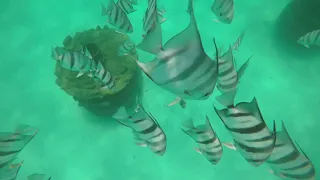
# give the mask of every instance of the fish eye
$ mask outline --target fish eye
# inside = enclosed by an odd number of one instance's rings
[[[206,93],[204,96],[204,97],[208,97],[210,94],[211,93]]]
[[[218,15],[223,16],[222,12]]]

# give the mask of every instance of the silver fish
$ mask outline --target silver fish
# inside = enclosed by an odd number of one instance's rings
[[[127,14],[129,14],[135,11],[137,11],[133,8],[132,3],[130,0],[118,0],[117,5],[121,8],[122,8],[123,11]]]
[[[312,163],[307,156],[301,149],[298,145],[299,149],[297,149],[295,145],[292,141],[285,126],[282,121],[282,130],[276,133],[276,142],[275,146],[271,155],[266,162],[271,168],[273,173],[283,178],[287,178],[301,180],[310,180],[315,178],[315,169]]]
[[[231,24],[234,16],[234,1],[232,0],[215,0],[211,7],[212,12],[213,12],[218,19],[218,21],[223,23],[230,24]]]
[[[0,179],[3,180],[14,180],[16,179],[22,164],[23,164],[23,160],[22,162],[18,163],[11,164],[4,167],[0,168]]]
[[[23,149],[33,138],[36,134],[37,134],[38,130],[29,126],[25,125],[18,125],[14,133],[0,132],[0,168],[7,166],[10,163],[14,160]]]
[[[109,0],[108,6],[106,7],[102,4],[101,3],[102,13],[101,13],[104,17],[104,15],[108,16],[108,22],[120,31],[120,33],[132,33],[133,31],[133,27],[125,11],[116,4],[115,4],[113,0]]]
[[[50,180],[51,178],[52,177],[47,177],[47,175],[43,174],[34,173],[34,174],[28,176],[27,179],[28,180]]]
[[[275,143],[276,139],[276,135],[270,131],[262,117],[256,98],[253,99],[250,103],[244,102],[240,102],[235,106],[231,103],[234,99],[235,93],[237,91],[233,91],[233,93],[229,92],[223,95],[228,97],[224,98],[229,99],[230,103],[228,107],[221,110],[214,108],[216,112],[233,138],[236,148],[240,153],[250,164],[254,166],[258,166],[265,162],[270,156],[273,150]],[[276,128],[274,123],[273,129],[275,133]]]
[[[131,41],[128,39],[124,41],[119,48],[118,53],[119,56],[122,56],[130,54],[135,50],[135,44]]]
[[[57,48],[52,48],[52,58],[58,62],[64,68],[70,71],[79,72],[77,76],[78,77],[82,76],[85,73],[91,73],[92,70],[94,70],[94,66],[95,64],[90,55],[86,53],[87,51],[84,52],[80,51],[75,51],[71,52],[62,47],[55,47]]]
[[[158,15],[157,0],[148,0],[148,7],[145,13],[143,20],[143,29],[147,34],[151,31],[153,31],[158,23],[159,19],[158,20]]]
[[[313,31],[312,31],[299,38],[297,42],[302,45],[308,48],[309,48],[310,45],[313,45],[320,46],[320,30],[315,30]]]
[[[189,5],[188,11],[190,15],[190,25],[184,30],[170,39],[163,47],[162,44],[162,34],[161,25],[157,23],[154,30],[149,33],[137,47],[142,50],[156,55],[156,57],[153,61],[147,62],[141,62],[137,60],[139,66],[150,79],[158,85],[180,97],[180,99],[190,99],[203,100],[209,98],[215,87],[218,74],[218,62],[209,58],[204,51],[195,19],[193,12],[193,8],[190,4],[194,1],[190,0]]]
[[[234,44],[233,43],[232,49],[238,51],[238,49],[240,46],[242,42],[243,38],[245,34],[245,31],[243,31],[238,38]]]
[[[139,103],[135,113],[127,118],[116,118],[119,117],[117,114],[127,114],[127,113],[124,107],[121,107],[113,117],[121,124],[123,125],[131,128],[137,145],[147,147],[154,153],[161,156],[165,154],[166,150],[166,136],[164,132],[156,120],[152,115],[151,113],[146,111],[143,106]]]
[[[232,47],[230,46],[227,52],[222,55],[218,60],[219,73],[217,83],[217,87],[221,93],[225,93],[236,89],[240,79],[244,73],[249,64],[249,60],[250,60],[252,56],[243,64],[237,72],[237,70],[235,66],[235,62],[232,51]]]
[[[99,81],[103,84],[102,88],[109,89],[112,91],[116,90],[115,89],[115,84],[114,79],[110,72],[106,70],[105,69],[101,63],[102,62],[98,61],[96,66],[96,70],[93,75],[93,77],[95,81]]]
[[[222,156],[223,152],[222,146],[219,139],[213,129],[211,125],[208,117],[206,115],[206,123],[195,127],[192,120],[190,119],[186,121],[182,122],[181,129],[195,141],[196,141],[199,147],[199,152],[203,155],[204,155],[207,160],[214,165],[216,165],[220,160]]]

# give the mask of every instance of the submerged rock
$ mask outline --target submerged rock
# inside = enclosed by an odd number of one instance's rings
[[[68,94],[72,96],[75,100],[79,102],[79,105],[98,115],[111,116],[120,106],[124,105],[130,108],[135,105],[135,98],[141,94],[142,79],[141,72],[134,59],[138,57],[135,50],[131,56],[118,56],[118,49],[123,42],[129,38],[128,36],[121,34],[106,26],[102,28],[98,26],[96,29],[92,29],[82,32],[76,33],[74,37],[68,36],[65,39],[63,43],[65,48],[71,51],[81,50],[81,46],[86,46],[94,59],[100,59],[101,62],[106,70],[109,71],[114,78],[116,91],[114,92],[108,89],[101,89],[101,85],[88,76],[84,75],[80,77],[76,77],[78,73],[69,71],[61,67],[59,63],[56,63],[55,74],[57,78],[55,83]]]

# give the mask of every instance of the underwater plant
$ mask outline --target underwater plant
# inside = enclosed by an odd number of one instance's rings
[[[98,26],[94,29],[92,29],[82,32],[77,32],[74,37],[68,36],[63,41],[64,48],[70,51],[81,51],[84,46],[90,53],[92,59],[100,61],[105,70],[109,71],[115,83],[115,90],[111,90],[106,88],[101,88],[101,84],[87,75],[77,77],[78,72],[73,72],[64,68],[57,62],[55,67],[56,83],[60,88],[79,102],[79,106],[82,106],[88,110],[98,115],[103,115],[110,116],[122,105],[129,107],[134,105],[136,97],[140,94],[142,88],[141,71],[138,67],[135,60],[137,56],[135,49],[131,53],[129,56],[118,56],[119,48],[125,41],[129,39],[127,35],[119,33],[113,29],[112,29],[107,26],[102,27]]]

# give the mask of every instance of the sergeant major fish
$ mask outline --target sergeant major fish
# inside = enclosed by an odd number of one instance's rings
[[[132,33],[133,31],[133,27],[127,15],[123,9],[116,4],[115,4],[113,0],[110,0],[106,8],[103,4],[101,4],[102,12],[101,14],[104,16],[107,15],[108,17],[108,23],[109,23],[115,27],[121,32],[119,33]]]
[[[7,166],[14,160],[23,149],[33,138],[36,134],[37,134],[38,130],[29,126],[25,125],[20,125],[18,126],[17,126],[15,131],[14,133],[0,132],[0,169]]]
[[[127,110],[123,107],[119,108],[119,109],[113,116],[119,123],[132,129],[133,134],[137,145],[145,147],[147,147],[154,153],[161,156],[166,152],[166,136],[162,129],[155,118],[153,117],[151,113],[146,111],[139,101],[137,110],[133,115],[129,116],[127,114]]]
[[[115,91],[115,84],[114,79],[110,72],[106,70],[103,66],[100,61],[97,61],[96,70],[93,75],[94,80],[96,81],[100,81],[102,84],[102,88],[112,90],[110,91]]]
[[[94,71],[95,66],[94,62],[89,54],[87,54],[87,51],[84,47],[83,51],[75,51],[71,52],[62,47],[55,47],[57,48],[52,48],[52,58],[58,62],[62,67],[70,71],[77,72],[78,72],[77,76],[75,77],[79,77],[81,76],[85,73],[89,73],[89,75],[93,69]]]
[[[217,83],[217,87],[222,94],[236,89],[240,79],[244,73],[249,64],[249,60],[250,60],[252,56],[239,68],[238,73],[235,66],[235,62],[232,51],[232,47],[230,46],[227,52],[222,55],[218,60],[219,73]]]
[[[233,138],[234,142],[234,147],[230,147],[230,144],[223,144],[232,149],[237,149],[240,153],[250,164],[254,166],[258,166],[265,162],[270,156],[272,152],[275,145],[276,138],[276,134],[271,132],[264,121],[259,108],[256,98],[255,98],[249,103],[245,102],[241,102],[234,106],[233,103],[236,92],[236,90],[226,93],[220,98],[224,98],[226,100],[220,101],[225,103],[222,105],[229,105],[225,109],[219,110],[214,107],[216,112]],[[273,132],[276,132],[276,127],[274,122]]]
[[[186,98],[186,99],[205,100],[211,95],[215,87],[218,74],[218,66],[217,61],[211,60],[204,51],[194,15],[193,10],[193,1],[189,0],[189,5],[188,12],[190,15],[190,23],[187,28],[172,38],[162,46],[162,36],[161,25],[157,23],[154,30],[149,33],[137,47],[142,50],[156,55],[156,57],[153,61],[147,62],[141,62],[137,60],[138,65],[151,80],[161,87],[177,95],[176,103],[180,102],[180,100]],[[217,60],[218,58],[218,54],[216,45],[215,43],[216,51]]]
[[[143,30],[148,34],[149,32],[154,30],[154,29],[161,19],[158,18],[159,13],[158,12],[157,4],[157,0],[148,0],[148,7],[145,13],[143,20]]]
[[[299,180],[315,180],[315,169],[312,163],[307,156],[301,149],[298,145],[300,152],[296,147],[294,143],[293,143],[283,122],[282,123],[282,130],[277,133],[276,138],[276,142],[275,146],[271,155],[266,162],[271,168],[271,173],[283,178],[287,178]]]
[[[214,0],[214,2],[211,7],[212,12],[214,13],[217,18],[218,19],[214,19],[214,21],[221,22],[227,24],[231,24],[234,17],[234,1],[232,0]]]
[[[195,141],[196,141],[199,147],[195,150],[197,151],[201,154],[205,156],[208,161],[214,165],[216,165],[220,160],[222,156],[223,151],[222,146],[219,139],[213,129],[211,125],[208,117],[206,115],[206,120],[205,124],[201,125],[195,127],[192,120],[190,119],[186,121],[182,122],[181,129]]]
[[[312,31],[299,38],[297,42],[302,45],[308,48],[309,48],[310,45],[313,45],[320,46],[320,30],[315,30],[313,31]]]

